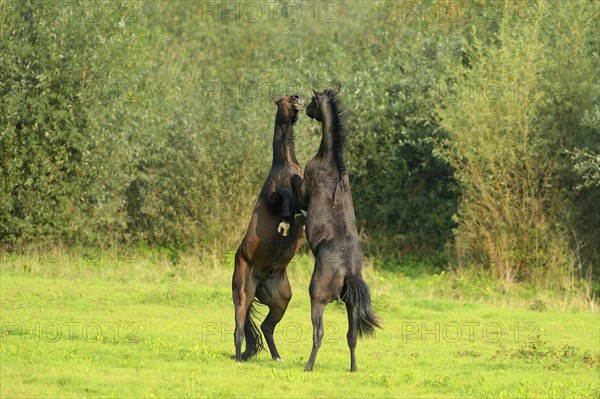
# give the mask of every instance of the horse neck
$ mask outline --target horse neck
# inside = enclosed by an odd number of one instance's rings
[[[285,163],[293,163],[298,164],[294,149],[292,126],[292,123],[289,121],[283,124],[279,124],[276,122],[274,131],[273,144],[273,156],[272,167],[276,165],[281,165]]]
[[[333,115],[332,109],[330,104],[324,104],[321,106],[322,120],[322,138],[318,153],[321,158],[326,159],[334,160],[333,152],[334,150]]]

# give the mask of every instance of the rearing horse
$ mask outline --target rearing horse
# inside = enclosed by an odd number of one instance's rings
[[[286,272],[286,268],[301,244],[303,232],[303,222],[298,203],[292,201],[290,178],[296,174],[304,174],[294,153],[293,128],[304,105],[303,97],[299,95],[292,95],[273,100],[277,107],[273,143],[273,157],[270,171],[257,200],[246,234],[235,255],[235,266],[232,282],[232,293],[235,310],[235,326],[234,338],[236,350],[236,362],[247,360],[261,351],[263,347],[261,334],[253,320],[253,302],[255,298],[261,303],[269,306],[269,312],[261,326],[273,360],[281,360],[274,342],[273,334],[276,324],[282,319],[292,295],[291,289]],[[297,222],[291,218],[291,207],[297,216]],[[245,351],[241,353],[242,343],[245,337],[246,343]]]
[[[346,116],[336,96],[341,88],[339,84],[333,89],[325,90],[322,94],[314,91],[315,95],[306,110],[307,116],[322,123],[322,140],[317,154],[305,167],[304,178],[296,174],[291,179],[294,197],[300,202],[302,208],[308,211],[305,228],[307,239],[315,258],[315,264],[309,288],[311,303],[311,316],[313,327],[313,347],[304,371],[312,371],[324,335],[323,314],[325,306],[339,297],[345,302],[349,326],[347,337],[351,358],[350,371],[357,371],[355,352],[357,337],[364,334],[373,335],[375,327],[380,327],[372,308],[369,289],[362,277],[363,254],[357,230],[349,179],[343,155],[346,133]]]

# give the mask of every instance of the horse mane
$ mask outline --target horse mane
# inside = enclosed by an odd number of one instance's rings
[[[333,153],[335,162],[341,179],[343,174],[347,173],[347,169],[343,153],[346,142],[347,132],[347,113],[345,110],[339,97],[332,95],[332,89],[324,91],[329,98],[332,110],[333,122]]]

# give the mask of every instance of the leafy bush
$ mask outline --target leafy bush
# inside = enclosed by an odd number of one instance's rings
[[[0,198],[0,243],[12,247],[44,242],[104,245],[117,244],[162,246],[174,253],[183,248],[221,251],[238,245],[270,164],[274,107],[269,97],[300,92],[305,95],[339,81],[349,116],[349,144],[346,150],[357,216],[366,249],[373,255],[418,261],[436,259],[435,270],[457,260],[461,266],[476,265],[508,283],[518,280],[558,282],[566,289],[576,276],[587,276],[598,262],[600,214],[594,209],[600,198],[598,186],[598,41],[592,29],[598,18],[597,3],[530,1],[524,9],[519,2],[459,2],[472,11],[451,19],[442,1],[392,2],[317,2],[303,8],[302,18],[293,20],[281,11],[252,20],[247,17],[207,13],[205,1],[46,1],[0,2]],[[296,151],[302,164],[313,156],[320,140],[318,124],[303,116],[296,126]],[[221,2],[235,12],[240,2]]]
[[[474,34],[468,48],[469,66],[456,68],[452,83],[462,87],[472,87],[476,89],[474,97],[462,97],[439,108],[442,124],[449,133],[445,154],[455,169],[461,190],[458,236],[462,245],[467,248],[471,259],[489,268],[495,276],[507,282],[525,279],[568,288],[573,282],[571,273],[577,261],[573,247],[569,245],[569,228],[573,197],[567,188],[573,184],[569,179],[570,164],[564,152],[581,142],[590,142],[593,133],[581,125],[584,113],[593,109],[598,84],[593,82],[594,68],[586,41],[578,38],[592,37],[592,9],[540,2],[541,17],[533,23],[510,13],[504,14],[493,46],[487,46]],[[568,58],[572,73],[559,75],[557,70],[566,68]],[[567,24],[568,18],[574,18],[576,23]],[[563,28],[558,36],[557,26]]]

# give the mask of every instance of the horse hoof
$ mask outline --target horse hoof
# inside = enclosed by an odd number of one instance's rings
[[[294,221],[295,225],[300,226],[304,226],[306,217],[305,216],[303,213],[299,213],[294,216]]]
[[[274,361],[279,362],[283,362],[283,360],[279,357],[275,357],[277,358],[273,358]]]
[[[242,355],[239,359],[236,354],[228,356],[231,357],[229,358],[236,361],[236,363],[243,363],[244,359],[245,360]]]
[[[282,234],[282,236],[286,237],[288,234],[290,228],[290,224],[287,222],[286,221],[282,221],[279,225],[277,229],[278,233]]]

